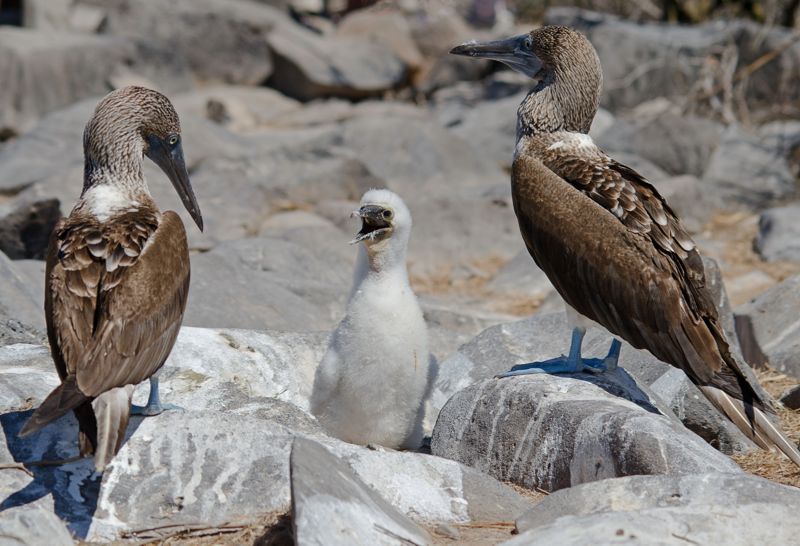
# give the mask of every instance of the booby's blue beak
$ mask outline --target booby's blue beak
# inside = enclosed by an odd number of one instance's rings
[[[542,60],[533,52],[534,42],[529,33],[500,40],[483,42],[471,41],[451,49],[450,54],[495,60],[503,63],[511,68],[532,78],[536,78],[543,66]]]
[[[176,134],[171,134],[164,137],[153,135],[147,136],[148,149],[146,153],[147,157],[157,164],[168,177],[172,183],[187,210],[202,233],[203,223],[202,215],[191,185],[185,163],[180,136]]]

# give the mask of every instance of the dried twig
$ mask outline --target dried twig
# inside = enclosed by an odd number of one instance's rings
[[[211,526],[203,524],[167,524],[159,526],[129,531],[122,533],[122,538],[130,539],[151,540],[162,540],[179,535],[196,538],[239,532],[247,526],[243,524],[224,523],[216,526]]]

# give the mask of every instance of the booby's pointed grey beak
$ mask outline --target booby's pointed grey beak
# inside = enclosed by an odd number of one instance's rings
[[[156,163],[169,178],[187,210],[202,233],[203,230],[203,221],[200,209],[193,191],[185,164],[181,142],[178,135],[170,135],[163,137],[153,135],[148,138],[148,146],[147,157]]]
[[[364,205],[350,215],[353,217],[360,217],[362,220],[362,227],[351,242],[351,244],[355,244],[367,239],[373,240],[387,233],[392,227],[391,221],[393,214],[391,210],[379,205]]]
[[[468,56],[475,58],[484,58],[498,61],[507,65],[511,68],[532,78],[536,77],[543,65],[541,59],[533,53],[533,41],[529,33],[500,40],[483,42],[471,41],[453,48],[450,53],[456,55]]]

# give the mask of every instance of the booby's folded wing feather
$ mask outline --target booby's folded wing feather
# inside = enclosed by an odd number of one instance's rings
[[[704,287],[703,263],[696,251],[681,246],[685,257],[665,249],[651,236],[652,232],[630,227],[619,214],[603,214],[602,209],[612,212],[577,181],[559,176],[541,160],[529,154],[519,154],[514,162],[512,191],[516,215],[528,250],[569,305],[638,348],[648,350],[660,359],[680,367],[697,384],[715,386],[740,399],[745,398],[738,371],[727,366],[728,347],[720,328],[717,311]],[[661,199],[650,185],[643,187],[653,193],[637,194],[626,201],[645,210],[644,199]],[[617,186],[631,182],[611,176]],[[757,400],[753,404],[762,408],[762,402]],[[667,206],[664,211],[674,218]]]
[[[45,303],[48,335],[54,360],[62,382],[37,409],[20,432],[25,436],[76,408],[87,418],[83,432],[95,443],[90,401],[113,388],[140,383],[157,371],[167,358],[177,336],[188,294],[189,276],[189,258],[184,227],[179,217],[171,211],[163,214],[159,220],[156,213],[144,214],[140,211],[118,217],[111,229],[102,227],[88,215],[76,215],[61,221],[54,230],[47,259]]]
[[[132,214],[121,217],[110,231],[102,232],[86,222],[64,225],[58,236],[61,240],[58,264],[53,267],[49,281],[52,330],[68,374],[76,376],[78,386],[85,395],[92,397],[110,389],[140,382],[149,377],[163,364],[176,338],[187,299],[189,279],[189,260],[184,226],[174,212],[165,212],[158,221],[155,215]]]
[[[662,250],[675,253],[683,259],[696,246],[670,207],[653,186],[634,170],[610,158],[595,145],[587,135],[572,133],[558,133],[532,140],[537,148],[537,155],[548,168],[580,190],[617,217],[629,230],[649,235]],[[553,139],[558,139],[556,145],[551,144]]]

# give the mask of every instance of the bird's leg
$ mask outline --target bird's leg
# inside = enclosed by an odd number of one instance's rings
[[[513,367],[510,371],[498,374],[497,378],[539,373],[577,373],[584,372],[599,373],[616,369],[620,351],[621,343],[615,338],[612,342],[608,355],[602,359],[589,359],[581,357],[581,347],[585,332],[585,327],[575,327],[572,332],[569,355],[559,357],[545,361],[522,364]]]
[[[150,377],[150,391],[147,405],[143,407],[135,405],[131,407],[131,415],[148,416],[156,416],[167,410],[176,410],[183,409],[178,406],[171,404],[161,404],[158,388],[159,386],[159,379],[156,375]]]

